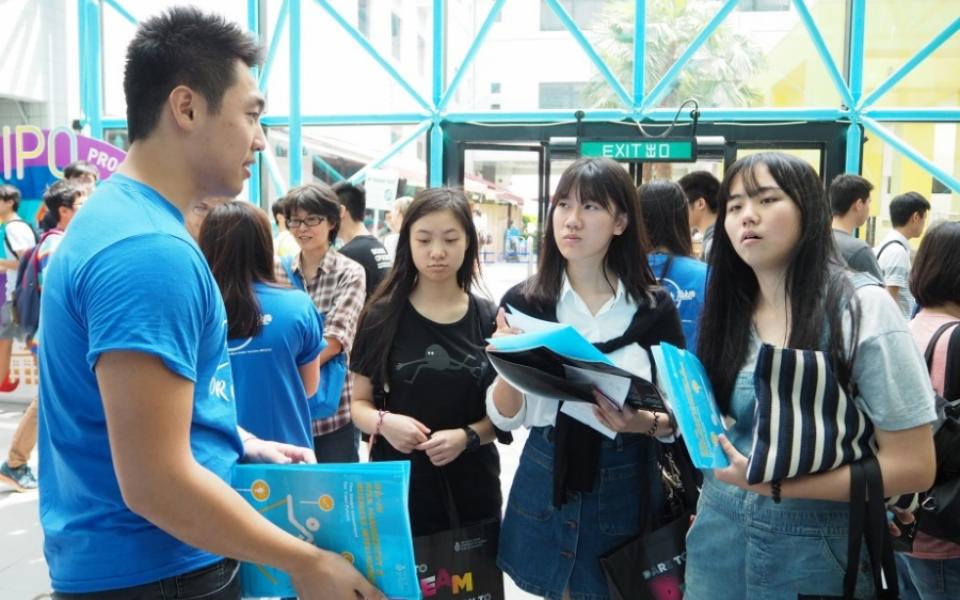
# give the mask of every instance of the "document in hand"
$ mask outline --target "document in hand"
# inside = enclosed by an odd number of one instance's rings
[[[421,597],[413,551],[411,528],[408,513],[409,461],[368,463],[301,465],[247,464],[236,466],[232,485],[247,501],[270,521],[297,537],[324,549],[341,554],[390,599],[413,600]],[[244,597],[294,597],[296,593],[287,574],[269,566],[245,563],[240,568]]]
[[[556,326],[512,336],[494,337],[487,341],[496,348],[488,352],[491,363],[500,375],[513,386],[524,393],[570,402],[597,403],[592,389],[597,388],[621,408],[624,404],[647,410],[664,410],[664,403],[658,389],[652,383],[617,366],[570,325],[556,324]]]
[[[710,382],[702,365],[693,353],[666,343],[651,347],[657,369],[658,377],[668,404],[675,416],[682,437],[695,466],[703,469],[728,467],[729,463],[719,443],[718,437],[725,429],[715,400]]]

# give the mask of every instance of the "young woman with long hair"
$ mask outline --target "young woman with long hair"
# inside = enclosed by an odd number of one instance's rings
[[[814,439],[814,433],[838,425],[829,406],[830,398],[849,397],[866,420],[863,431],[874,431],[871,441],[882,473],[885,497],[922,490],[931,485],[935,466],[930,424],[934,419],[933,399],[923,362],[894,303],[880,285],[864,284],[843,266],[832,241],[830,208],[824,197],[823,185],[810,164],[782,153],[761,153],[738,160],[728,171],[721,186],[708,289],[697,351],[711,380],[719,408],[729,421],[728,432],[720,441],[731,466],[706,473],[696,517],[687,538],[686,599],[770,599],[842,595],[846,567],[851,468],[832,458],[815,474],[810,472],[813,449],[803,445],[794,459],[810,470],[798,469],[795,476],[753,484],[747,483],[748,457],[754,442],[761,391],[773,389],[793,407],[822,406],[817,418],[804,425],[802,440]],[[762,369],[762,357],[792,353],[804,359],[801,383],[799,368]],[[872,598],[872,575],[860,568],[856,596]],[[779,419],[771,421],[772,435],[794,436],[792,424]],[[820,457],[838,441],[823,435]]]
[[[484,398],[494,375],[484,352],[485,340],[494,331],[494,304],[472,293],[478,273],[478,243],[466,198],[461,191],[439,188],[420,191],[406,211],[399,234],[395,264],[376,292],[362,316],[351,359],[354,382],[351,410],[356,427],[374,437],[370,460],[410,460],[412,473],[409,503],[414,535],[423,535],[451,528],[452,516],[446,508],[451,496],[462,525],[500,517],[501,502],[499,455],[492,443],[498,435],[486,414]],[[509,434],[499,434],[508,441]]]
[[[595,426],[609,430],[611,438],[559,411],[558,400],[524,395],[499,377],[488,394],[487,411],[495,425],[507,431],[523,426],[530,430],[511,489],[500,538],[498,565],[524,590],[550,599],[593,600],[609,598],[608,587],[598,559],[657,522],[665,503],[658,461],[658,438],[673,434],[667,414],[630,409],[612,410],[603,399],[591,415]],[[649,347],[664,341],[683,347],[684,341],[676,309],[668,293],[658,286],[645,257],[651,248],[643,228],[636,189],[623,166],[609,159],[580,159],[563,171],[546,220],[538,274],[508,291],[501,302],[534,317],[570,324],[619,366],[649,380],[655,377]],[[497,335],[514,334],[500,308]]]
[[[960,222],[944,222],[933,227],[925,233],[913,264],[910,276],[910,290],[920,309],[909,325],[919,351],[924,353],[939,329],[946,327],[934,346],[929,377],[937,394],[950,401],[956,400],[960,388],[959,373],[949,373],[948,363],[956,358],[948,355],[950,340],[960,322],[960,262],[952,258],[960,255]],[[907,600],[944,600],[960,597],[960,545],[931,535],[918,528],[911,553],[897,553],[902,599]],[[947,380],[948,375],[954,379]]]
[[[228,318],[228,346],[237,407],[238,423],[245,431],[258,437],[303,447],[312,447],[311,420],[307,399],[316,392],[319,380],[319,355],[324,346],[320,317],[307,293],[277,284],[274,275],[273,241],[268,217],[263,211],[247,202],[230,201],[210,209],[200,229],[199,244],[209,264],[222,294]]]
[[[693,244],[690,232],[688,203],[683,190],[678,183],[667,181],[651,181],[640,186],[638,190],[643,221],[653,249],[648,255],[649,264],[659,282],[670,294],[679,312],[687,348],[696,349],[700,314],[703,306],[707,273],[707,267],[705,263],[692,257]]]

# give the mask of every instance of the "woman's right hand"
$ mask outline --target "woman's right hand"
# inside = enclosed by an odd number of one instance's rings
[[[502,337],[511,335],[515,335],[523,333],[523,330],[510,326],[507,321],[504,308],[500,307],[497,312],[496,321],[497,328],[493,333],[491,337]],[[486,347],[486,350],[496,350],[495,346],[491,344]]]
[[[399,414],[387,412],[383,416],[383,420],[380,429],[380,434],[396,449],[405,454],[409,454],[420,444],[426,442],[429,438],[431,430],[414,418]]]

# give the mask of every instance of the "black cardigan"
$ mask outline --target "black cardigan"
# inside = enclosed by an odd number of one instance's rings
[[[602,434],[559,411],[556,418],[553,496],[553,503],[558,508],[565,502],[568,492],[593,490],[599,463]],[[650,347],[664,341],[682,348],[685,344],[678,312],[669,294],[661,287],[657,286],[649,289],[649,297],[639,299],[636,313],[624,333],[613,339],[593,344],[605,354],[636,342],[647,351],[654,378],[655,367]],[[508,290],[501,300],[501,307],[509,305],[530,316],[543,320],[557,322],[556,303],[545,307],[531,302],[522,293],[525,282]]]

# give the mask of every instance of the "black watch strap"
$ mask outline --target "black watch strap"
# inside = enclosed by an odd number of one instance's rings
[[[467,438],[467,442],[465,451],[470,452],[474,451],[480,447],[481,443],[479,434],[470,426],[464,426],[463,429],[465,431]]]

